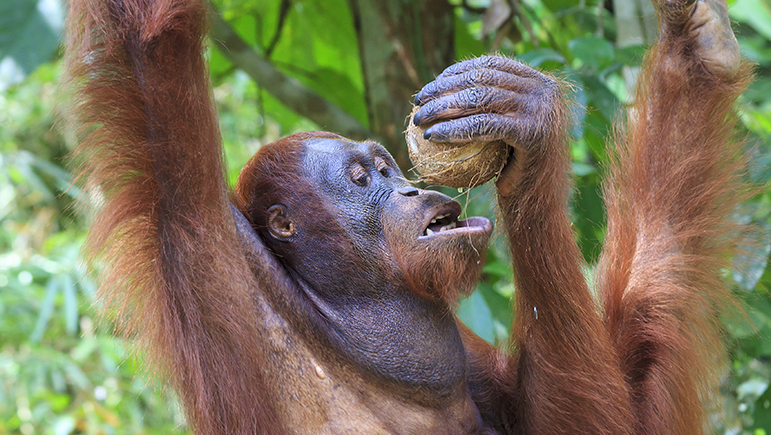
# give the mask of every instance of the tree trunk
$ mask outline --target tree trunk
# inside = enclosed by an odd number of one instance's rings
[[[407,116],[411,111],[414,94],[423,86],[454,61],[454,18],[453,7],[445,0],[398,0],[394,1],[378,0],[348,0],[354,20],[363,72],[370,129],[389,151],[403,170],[411,168],[404,140]]]

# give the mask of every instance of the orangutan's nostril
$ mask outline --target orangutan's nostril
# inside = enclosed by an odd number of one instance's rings
[[[400,195],[409,197],[411,196],[415,196],[419,194],[419,192],[417,188],[410,186],[404,186],[406,187],[401,187],[397,189],[397,193],[401,194]]]

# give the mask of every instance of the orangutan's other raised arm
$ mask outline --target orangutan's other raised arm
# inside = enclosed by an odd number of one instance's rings
[[[732,33],[725,0],[703,0],[695,1],[655,1],[662,27],[659,42],[646,58],[638,80],[635,103],[626,120],[626,133],[618,133],[610,174],[604,186],[608,214],[608,236],[597,273],[599,289],[604,298],[606,321],[629,385],[636,422],[636,433],[654,435],[706,433],[718,393],[717,385],[727,366],[719,329],[718,310],[731,305],[730,292],[722,278],[739,233],[733,216],[747,191],[742,185],[743,147],[732,135],[734,103],[749,81],[749,66],[741,61],[738,44]]]

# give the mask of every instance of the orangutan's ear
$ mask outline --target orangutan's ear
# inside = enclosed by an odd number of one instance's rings
[[[268,211],[269,211],[268,225],[271,236],[279,240],[286,241],[295,233],[295,228],[293,222],[288,217],[286,211],[286,206],[281,204],[277,204],[270,207]]]

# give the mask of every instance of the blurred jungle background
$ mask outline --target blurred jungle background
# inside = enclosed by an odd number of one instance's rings
[[[628,103],[643,52],[656,39],[657,19],[647,0],[301,0],[216,0],[209,55],[231,183],[242,165],[262,145],[294,132],[315,129],[332,130],[354,138],[374,137],[388,147],[404,171],[410,168],[402,135],[413,94],[453,61],[498,50],[572,82],[576,108],[572,151],[576,187],[571,207],[576,234],[587,263],[587,280],[600,251],[605,223],[599,189],[606,142],[615,117]],[[1,0],[0,5],[0,375],[0,434],[140,434],[189,433],[172,394],[143,370],[142,358],[133,354],[129,344],[113,337],[109,320],[98,319],[94,305],[95,283],[78,256],[89,218],[77,212],[76,198],[82,196],[67,168],[67,156],[75,144],[56,119],[68,106],[57,89],[61,68],[61,29],[66,7],[57,0]],[[725,273],[748,315],[724,319],[733,363],[725,375],[719,434],[771,434],[771,270],[766,266],[771,245],[771,5],[767,0],[728,0],[730,12],[743,54],[757,63],[757,79],[740,101],[740,128],[746,136],[752,164],[748,177],[764,189],[736,213],[736,220],[753,223],[759,231],[746,238],[746,250]],[[511,317],[511,271],[500,235],[490,247],[483,282],[458,308],[459,316],[484,338],[495,343],[505,342]],[[467,213],[494,216],[493,188],[487,186],[464,192],[447,191],[466,204]]]

